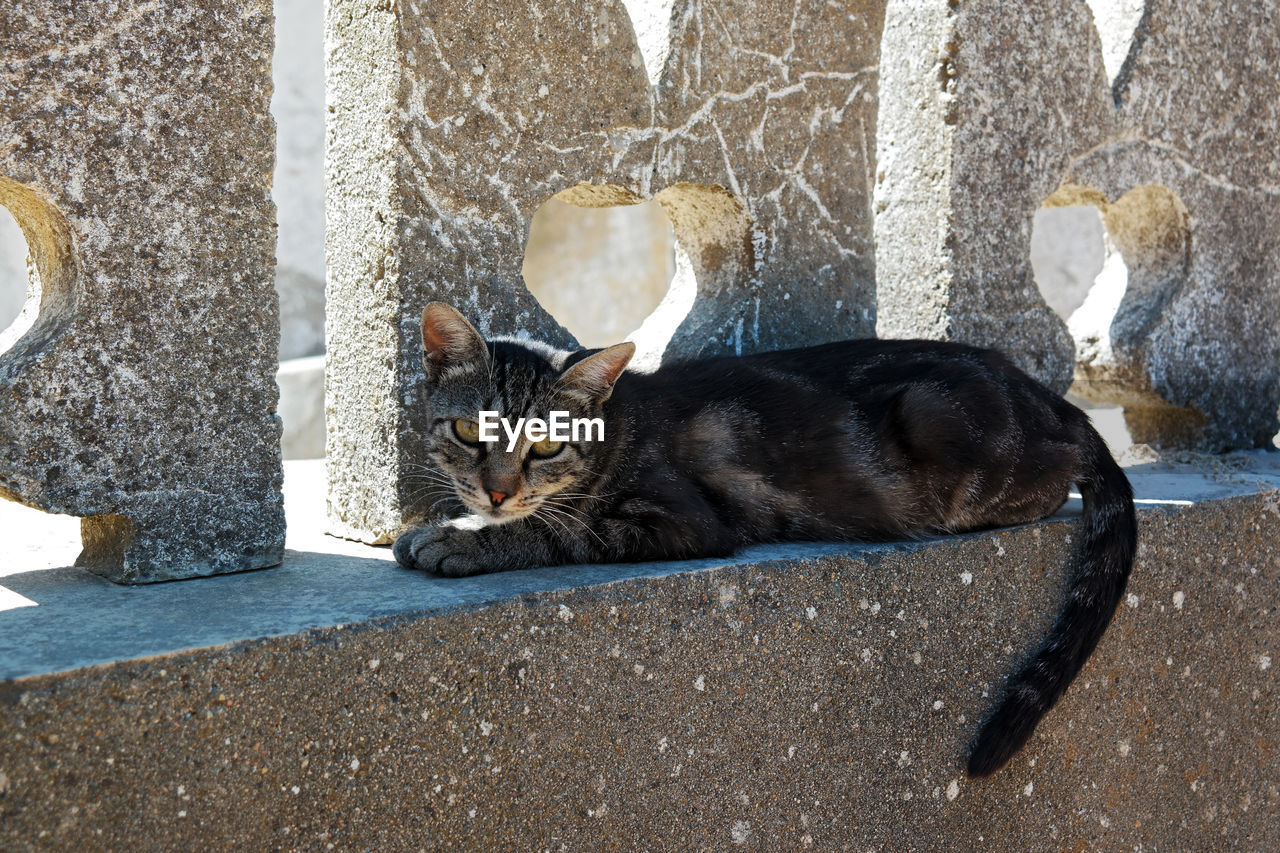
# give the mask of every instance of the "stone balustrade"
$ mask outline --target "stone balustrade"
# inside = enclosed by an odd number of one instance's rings
[[[1040,379],[1092,399],[1123,406],[1135,442],[1218,450],[1268,445],[1275,434],[1280,381],[1280,80],[1269,65],[1280,53],[1280,33],[1271,22],[1274,3],[1255,7],[1259,13],[1227,12],[1215,4],[1149,0],[1143,3],[905,0],[889,3],[882,45],[876,209],[878,331],[883,335],[952,338],[1003,348]],[[1116,254],[1068,329],[1045,307],[1032,279],[1028,252],[1033,214],[1043,205],[1092,204],[1100,208]],[[1108,26],[1101,40],[1090,12]]]
[[[1123,606],[1081,675],[1006,770],[983,780],[962,772],[968,744],[1004,678],[1051,619],[1076,520],[1065,516],[1015,528],[909,543],[762,546],[727,560],[556,567],[448,580],[397,568],[388,550],[322,535],[323,476],[318,463],[287,463],[292,549],[280,568],[138,590],[115,587],[66,569],[11,575],[0,581],[34,605],[0,613],[0,680],[0,725],[0,850],[41,850],[175,850],[655,850],[1091,850],[1266,851],[1280,841],[1280,796],[1275,777],[1280,511],[1278,454],[1230,454],[1230,479],[1164,463],[1131,469],[1143,542]]]
[[[870,334],[951,338],[1002,347],[1045,383],[1122,406],[1137,441],[1213,450],[1266,445],[1275,431],[1280,369],[1280,159],[1276,155],[1280,81],[1266,70],[1280,39],[1265,14],[1217,16],[1204,4],[1126,4],[911,0],[830,5],[592,0],[546,7],[514,0],[473,8],[465,4],[336,0],[328,5],[328,453],[331,531],[383,543],[423,515],[409,471],[423,456],[417,312],[429,298],[456,303],[486,332],[536,336],[564,346],[575,341],[526,289],[519,272],[532,214],[550,198],[589,208],[657,199],[675,228],[678,268],[668,296],[635,333],[641,367],[664,358],[747,352]],[[26,0],[6,6],[0,25],[9,62],[0,78],[0,195],[28,236],[39,292],[9,336],[0,374],[0,489],[25,503],[85,517],[85,564],[118,581],[157,580],[270,565],[280,558],[282,525],[273,370],[279,329],[271,283],[270,11],[265,2],[184,7]],[[1032,216],[1040,207],[1091,203],[1102,211],[1112,256],[1069,328],[1044,305],[1028,264]]]
[[[32,299],[0,341],[0,496],[84,518],[82,565],[118,583],[158,581],[286,564],[277,570],[127,590],[72,569],[8,572],[0,596],[0,832],[4,849],[212,848],[665,847],[996,849],[1274,849],[1280,833],[1273,759],[1280,474],[1272,454],[1247,453],[1132,468],[1142,543],[1123,607],[1080,677],[1009,769],[986,781],[964,778],[962,757],[994,690],[1051,619],[1079,505],[1035,525],[913,543],[768,545],[727,560],[549,568],[449,581],[397,569],[387,550],[320,535],[320,463],[291,469],[291,551],[285,560],[273,257],[270,3],[262,0],[11,0],[0,6],[0,201],[21,225],[31,253]],[[518,272],[533,213],[550,198],[589,208],[658,200],[679,243],[672,291],[635,334],[641,360],[755,351],[869,334],[952,338],[999,346],[1055,388],[1122,404],[1136,438],[1175,449],[1266,446],[1276,430],[1280,336],[1277,3],[1248,4],[938,0],[851,3],[328,0],[328,499],[331,533],[381,543],[421,516],[410,474],[422,453],[417,315],[429,298],[454,302],[484,331],[575,341],[529,293]],[[1028,265],[1032,216],[1045,207],[1085,204],[1100,210],[1110,253],[1087,301],[1065,324],[1045,307]]]
[[[675,225],[679,264],[670,294],[635,334],[642,365],[664,357],[744,352],[871,334],[956,339],[1005,349],[1033,375],[1056,388],[1125,407],[1129,427],[1139,442],[1216,450],[1266,445],[1275,433],[1280,394],[1280,240],[1276,149],[1280,82],[1257,64],[1280,49],[1266,15],[1220,19],[1205,5],[1149,2],[1134,21],[1103,3],[894,2],[815,7],[699,2],[532,4],[515,0],[476,10],[460,4],[349,0],[329,7],[329,452],[331,530],[369,542],[387,542],[422,513],[411,471],[422,460],[418,311],[431,298],[453,302],[487,332],[532,335],[563,346],[573,340],[533,299],[518,275],[533,210],[550,196],[584,206],[620,205],[655,196]],[[1085,203],[1103,210],[1115,258],[1068,330],[1036,289],[1029,260],[1032,218],[1042,206]],[[1105,46],[1094,25],[1095,12],[1109,27]]]

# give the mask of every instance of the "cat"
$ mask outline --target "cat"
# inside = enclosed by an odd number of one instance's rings
[[[487,342],[456,309],[432,302],[422,312],[431,480],[451,493],[470,514],[410,530],[393,544],[401,565],[451,577],[558,564],[722,557],[752,543],[804,540],[888,540],[967,531],[1039,520],[1057,511],[1077,483],[1085,500],[1066,601],[1042,646],[1009,680],[1002,699],[980,729],[969,753],[968,774],[985,777],[1004,766],[1074,679],[1109,624],[1126,586],[1137,546],[1131,485],[1084,413],[1016,368],[1000,353],[957,343],[910,340],[854,340],[785,351],[667,363],[651,373],[624,372],[635,348],[631,343],[570,353],[533,341],[496,338]],[[510,453],[506,441],[481,441],[477,413],[546,418],[552,410],[604,421],[603,440],[555,441],[549,436],[522,437]]]

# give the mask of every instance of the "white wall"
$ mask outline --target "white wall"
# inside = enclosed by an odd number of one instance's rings
[[[1035,215],[1030,247],[1030,257],[1037,283],[1048,305],[1065,320],[1082,304],[1095,278],[1102,269],[1105,257],[1104,226],[1095,207],[1071,206],[1055,208],[1041,208]]]
[[[324,249],[324,126],[325,114],[324,95],[323,0],[275,0],[277,44],[273,71],[275,90],[271,109],[277,123],[277,162],[273,195],[278,210],[277,287],[281,300],[281,359],[317,354],[323,351]]]
[[[7,328],[19,314],[25,298],[27,283],[27,271],[26,267],[27,245],[19,227],[7,209],[0,205],[0,329]]]

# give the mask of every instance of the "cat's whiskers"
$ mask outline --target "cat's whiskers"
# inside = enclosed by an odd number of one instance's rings
[[[416,487],[420,489],[426,489],[437,488],[452,491],[456,490],[450,482],[412,477],[406,477],[403,482],[408,486]]]
[[[404,476],[407,478],[422,479],[429,479],[444,482],[451,482],[452,478],[448,474],[433,467],[423,466],[410,466],[412,470],[408,471]]]
[[[437,476],[436,477],[419,474],[411,474],[402,478],[402,482],[406,485],[420,488],[438,488],[450,491],[454,491],[454,484],[448,480]]]
[[[557,498],[562,498],[576,500],[587,500],[604,501],[613,496],[617,492],[613,492],[602,494],[594,494],[562,492],[558,492],[550,497]]]
[[[563,510],[586,516],[586,512],[582,509],[573,505],[572,501],[583,500],[594,500],[603,501],[612,495],[592,495],[572,493],[557,493],[546,498],[547,502],[555,505]]]
[[[405,502],[407,507],[412,509],[416,513],[420,513],[425,516],[432,517],[445,514],[449,503],[458,503],[457,496],[450,494],[446,494],[431,501],[429,505],[424,505],[426,501],[420,500],[421,492],[407,497]],[[447,507],[443,510],[437,510],[443,504]]]
[[[583,517],[573,514],[579,511],[571,507],[548,500],[544,503],[539,512],[545,511],[568,521],[574,522],[598,541],[603,546],[607,548],[607,543],[592,528]]]
[[[406,499],[416,503],[430,499],[433,505],[446,500],[458,500],[457,494],[452,490],[433,484],[415,486],[407,491]]]
[[[428,513],[434,513],[437,507],[441,504],[457,500],[452,496],[446,496],[433,501],[426,511]]]
[[[545,516],[541,514],[545,505],[528,516],[537,519],[543,523],[551,532],[563,541],[570,541],[572,538],[571,532],[566,524],[562,520],[553,518],[550,514]],[[563,538],[551,524],[553,520],[563,531]]]
[[[409,484],[408,494],[414,498],[419,498],[430,494],[443,493],[451,495],[450,490],[440,488],[439,486],[432,484]]]
[[[546,500],[535,514],[548,519],[554,519],[564,530],[569,542],[574,538],[568,522],[572,522],[593,536],[603,547],[604,541],[580,518],[576,517]],[[545,516],[540,515],[545,512]]]

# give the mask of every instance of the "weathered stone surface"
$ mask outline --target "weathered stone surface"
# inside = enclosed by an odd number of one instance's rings
[[[1214,449],[1262,446],[1275,434],[1280,385],[1280,163],[1280,81],[1272,69],[1280,54],[1273,3],[1223,13],[1217,5],[1151,0],[1136,10],[1130,1],[1090,3],[1110,27],[1100,42],[1086,3],[905,0],[888,4],[883,45],[876,226],[879,330],[888,336],[950,337],[1003,348],[1039,378],[1064,391],[1074,374],[1076,392],[1099,401],[1123,404],[1136,441]],[[1101,208],[1116,255],[1085,307],[1072,321],[1073,339],[1044,307],[1031,282],[1028,253],[1032,217],[1044,205],[1092,203]],[[1131,35],[1114,29],[1121,20],[1138,25]]]
[[[1088,146],[1100,136],[1093,120],[1106,107],[1105,77],[1089,10],[1083,3],[1017,3],[904,0],[888,3],[882,45],[876,207],[878,333],[883,337],[920,337],[962,340],[1003,349],[1027,371],[1059,390],[1066,390],[1073,369],[1073,345],[1062,322],[1046,307],[1035,286],[1029,253],[1033,214],[1058,184],[1073,146]]]
[[[1246,496],[1140,511],[1141,549],[1126,601],[1080,677],[1009,768],[987,781],[966,780],[959,759],[1002,679],[1051,618],[1073,522],[1060,520],[938,541],[844,549],[821,557],[753,559],[658,578],[633,575],[671,571],[661,564],[614,567],[591,588],[528,593],[529,585],[589,572],[583,566],[449,581],[382,565],[322,572],[336,587],[381,568],[389,586],[416,585],[398,604],[406,611],[454,599],[453,609],[6,682],[0,696],[0,846],[7,850],[149,849],[420,850],[845,850],[1273,850],[1280,846],[1280,800],[1276,780],[1280,494],[1258,490]],[[273,573],[209,580],[230,599],[234,588],[273,625],[300,619]],[[313,608],[342,609],[341,598],[298,580]],[[172,586],[128,591],[135,608],[172,595]],[[488,585],[495,602],[457,607],[458,598]],[[366,583],[362,597],[386,596],[383,583]],[[198,625],[201,637],[218,629],[214,618]],[[5,615],[37,619],[37,606]]]
[[[274,374],[278,327],[272,279],[275,226],[269,195],[274,133],[268,113],[273,18],[268,0],[161,3],[18,0],[0,8],[0,200],[21,224],[34,257],[42,290],[35,324],[0,357],[0,494],[43,509],[83,516],[83,565],[117,582],[145,582],[258,568],[279,562],[284,545]]]
[[[434,298],[458,305],[483,332],[528,334],[566,345],[573,339],[530,295],[519,275],[532,213],[551,196],[586,208],[658,199],[672,221],[680,250],[672,292],[636,335],[643,365],[667,354],[700,355],[759,350],[871,334],[874,324],[870,197],[881,3],[857,2],[841,7],[812,3],[632,3],[645,28],[638,44],[626,8],[616,0],[552,3],[506,0],[481,7],[461,2],[338,0],[329,4],[328,302],[331,513],[334,532],[371,541],[388,541],[414,517],[405,463],[420,457],[418,316],[423,303]]]

